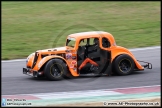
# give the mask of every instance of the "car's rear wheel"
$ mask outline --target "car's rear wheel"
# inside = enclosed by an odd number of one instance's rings
[[[66,74],[68,70],[67,71],[67,67],[63,60],[59,59],[53,59],[49,60],[45,66],[44,71],[45,76],[50,80],[53,80],[51,81],[55,80],[59,80],[63,79],[63,78]]]
[[[116,74],[121,75],[128,75],[132,73],[134,69],[135,65],[133,60],[130,56],[126,55],[120,55],[114,60],[113,65],[113,70],[114,70]]]

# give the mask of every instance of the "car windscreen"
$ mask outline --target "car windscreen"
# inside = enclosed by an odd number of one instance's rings
[[[66,46],[73,47],[75,46],[76,39],[74,38],[68,37],[66,44]]]

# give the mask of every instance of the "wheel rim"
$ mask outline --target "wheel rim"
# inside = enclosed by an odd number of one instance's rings
[[[50,72],[53,77],[61,77],[62,73],[62,71],[63,70],[59,69],[63,67],[59,64],[53,64],[50,69]]]
[[[131,60],[125,59],[124,59],[120,61],[119,64],[119,69],[122,71],[120,72],[127,73],[131,70],[132,65],[130,61]]]

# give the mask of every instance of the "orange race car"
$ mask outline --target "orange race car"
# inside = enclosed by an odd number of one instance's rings
[[[126,75],[130,74],[135,70],[144,70],[144,68],[152,69],[152,64],[147,62],[146,61],[144,66],[138,63],[144,61],[139,61],[135,59],[134,55],[127,49],[123,47],[119,46],[117,46],[113,36],[110,33],[102,31],[91,31],[89,32],[84,32],[72,34],[68,36],[67,37],[66,42],[66,46],[62,47],[47,49],[43,50],[39,50],[29,55],[27,58],[26,68],[23,68],[23,73],[29,75],[36,77],[43,76],[47,77],[50,80],[59,80],[65,77],[77,77],[79,76],[92,74],[95,75],[110,75],[114,73],[118,74],[119,75]]]

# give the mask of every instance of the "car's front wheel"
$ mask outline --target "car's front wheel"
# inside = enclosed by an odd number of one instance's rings
[[[48,79],[53,81],[54,80],[59,80],[63,79],[63,78],[66,74],[67,73],[67,69],[66,65],[63,60],[57,59],[53,59],[49,60],[46,64],[44,69],[44,73],[45,75]]]

